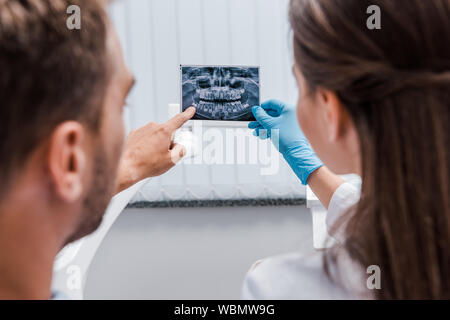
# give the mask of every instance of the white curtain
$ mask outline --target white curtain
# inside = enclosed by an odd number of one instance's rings
[[[244,65],[261,65],[261,101],[272,98],[295,103],[297,90],[291,70],[293,61],[292,57],[288,19],[288,0],[116,0],[110,7],[110,13],[122,42],[125,58],[137,80],[137,84],[129,99],[130,108],[126,116],[128,128],[137,128],[150,121],[165,122],[168,118],[168,104],[180,102],[179,64]],[[261,166],[254,164],[237,165],[215,164],[181,164],[161,177],[150,180],[133,201],[148,201],[210,199],[283,198],[296,198],[305,196],[305,190],[281,156],[278,174],[261,176]]]

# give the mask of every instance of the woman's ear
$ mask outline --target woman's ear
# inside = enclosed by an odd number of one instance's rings
[[[321,104],[323,113],[322,114],[325,125],[327,138],[330,143],[336,143],[340,139],[347,129],[346,126],[348,123],[348,116],[347,112],[343,106],[337,95],[332,91],[324,89],[318,89],[318,96],[320,104]]]
[[[56,127],[51,136],[49,146],[48,158],[47,162],[53,186],[57,195],[65,202],[74,202],[80,199],[83,192],[83,183],[86,172],[86,150],[85,139],[86,133],[84,128],[80,123],[73,121],[67,121]]]

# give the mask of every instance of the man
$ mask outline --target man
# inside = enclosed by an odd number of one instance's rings
[[[130,134],[123,153],[124,133],[122,111],[125,100],[135,81],[125,65],[117,36],[106,15],[102,3],[98,0],[0,0],[0,243],[0,298],[47,299],[51,297],[50,287],[54,257],[63,246],[94,231],[99,225],[107,205],[113,195],[144,178],[159,175],[170,169],[184,154],[183,147],[172,143],[173,133],[194,115],[196,109],[192,108],[161,125],[152,123]],[[69,30],[66,26],[66,8],[74,4],[81,8],[82,26],[80,30]]]

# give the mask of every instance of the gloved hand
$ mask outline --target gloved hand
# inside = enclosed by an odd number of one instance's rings
[[[258,136],[262,139],[270,138],[287,162],[304,185],[306,185],[309,174],[324,165],[314,152],[298,124],[295,107],[276,100],[269,100],[261,105],[253,107],[252,111],[257,121],[249,123],[248,127],[254,130],[253,135]]]

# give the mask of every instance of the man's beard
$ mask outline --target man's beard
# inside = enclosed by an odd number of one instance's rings
[[[115,184],[115,172],[112,170],[105,154],[101,148],[97,148],[93,172],[93,176],[91,184],[83,204],[83,212],[79,223],[73,234],[68,239],[65,244],[67,244],[77,240],[95,231],[100,226],[106,209],[113,195]]]

